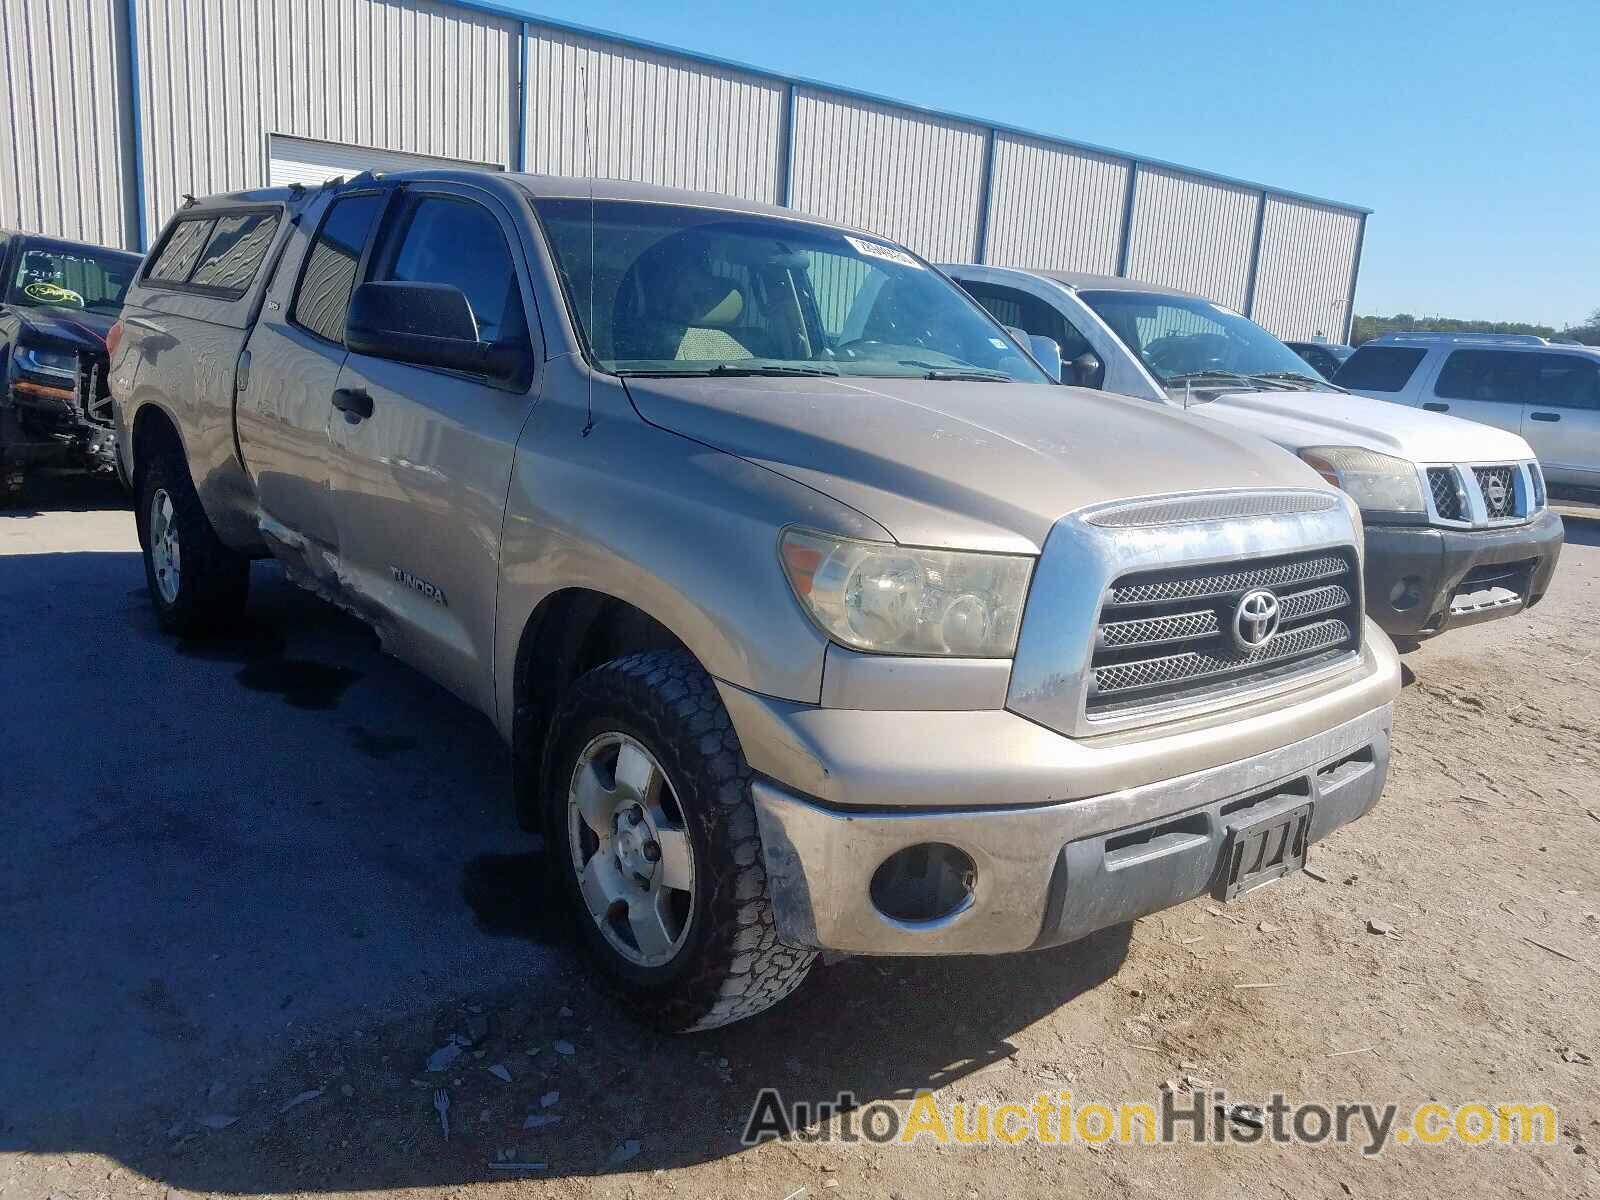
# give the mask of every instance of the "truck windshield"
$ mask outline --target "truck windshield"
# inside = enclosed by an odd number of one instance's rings
[[[1049,382],[1000,327],[960,290],[908,252],[890,243],[800,222],[714,210],[639,202],[544,199],[534,202],[592,360],[604,371],[628,375],[809,375]]]
[[[6,303],[26,307],[43,307],[95,312],[113,316],[120,312],[126,292],[140,264],[138,256],[99,251],[88,247],[71,248],[49,243],[29,243],[23,245],[14,277],[7,281]]]
[[[1158,293],[1112,290],[1079,292],[1080,296],[1165,387],[1272,387],[1314,385],[1326,387],[1326,381],[1310,364],[1263,328],[1243,316],[1201,299]]]

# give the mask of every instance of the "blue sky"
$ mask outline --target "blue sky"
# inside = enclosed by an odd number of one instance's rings
[[[653,5],[623,0],[498,0],[509,7],[904,99],[1371,207],[1356,310],[1566,324],[1600,309],[1600,0],[1386,0],[1140,0],[1135,4],[1019,0],[1003,5],[944,0],[908,5],[812,0],[797,4],[718,0]]]

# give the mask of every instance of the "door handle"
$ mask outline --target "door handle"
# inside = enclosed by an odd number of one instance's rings
[[[347,419],[354,421],[372,417],[374,409],[372,397],[365,389],[353,388],[339,388],[332,393],[332,405],[347,414]]]
[[[1538,411],[1530,414],[1532,420],[1547,422],[1559,422],[1561,418],[1559,413]]]
[[[1449,408],[1447,404],[1429,402],[1422,405],[1425,410],[1435,412],[1448,412]]]

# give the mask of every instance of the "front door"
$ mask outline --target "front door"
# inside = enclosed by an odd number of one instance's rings
[[[1600,484],[1600,361],[1588,355],[1547,353],[1527,356],[1537,361],[1537,376],[1529,403],[1524,407],[1522,432],[1535,451],[1549,481],[1559,484],[1594,487]]]
[[[329,430],[331,500],[338,528],[341,581],[346,595],[374,621],[388,649],[488,712],[493,710],[493,636],[501,529],[517,439],[537,393],[530,379],[507,387],[470,374],[350,353],[340,373]],[[467,296],[481,341],[532,347],[527,313],[533,310],[519,241],[510,215],[495,198],[469,185],[422,183],[405,186],[386,216],[362,281],[451,284]]]

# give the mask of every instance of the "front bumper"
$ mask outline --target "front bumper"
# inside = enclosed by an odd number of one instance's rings
[[[941,783],[952,777],[974,787],[959,807],[917,807],[890,791],[875,806],[861,806],[860,770],[848,753],[824,756],[828,790],[855,803],[826,802],[767,776],[752,785],[779,937],[792,945],[851,953],[908,955],[1002,953],[1059,944],[1214,891],[1229,823],[1288,802],[1312,803],[1311,841],[1368,812],[1386,781],[1393,696],[1398,692],[1398,661],[1382,634],[1370,638],[1363,676],[1345,681],[1343,693],[1361,698],[1365,708],[1302,737],[1229,760],[1172,771],[1168,743],[1188,734],[1155,735],[1093,747],[1001,713],[1070,749],[1056,758],[1039,742],[1033,755],[1016,756],[1017,743],[965,744],[971,763],[951,761],[950,750],[916,738],[879,736],[871,781],[899,776],[931,783],[929,762],[939,763]],[[969,893],[954,909],[931,920],[900,920],[881,911],[873,895],[873,878],[891,855],[926,844],[954,847],[973,864]],[[861,713],[842,714],[879,726],[894,719],[919,728],[928,717],[977,720],[987,713]],[[1113,777],[1140,781],[1086,794],[1085,784]],[[1100,771],[1099,755],[1117,763],[1114,777]],[[1220,742],[1238,731],[1224,725],[1210,732]]]
[[[1535,604],[1547,590],[1565,540],[1562,518],[1547,508],[1525,524],[1492,529],[1458,530],[1367,525],[1365,545],[1365,585],[1368,615],[1392,636],[1426,637],[1485,620],[1511,615]]]
[[[116,437],[113,425],[91,419],[75,390],[26,379],[13,379],[7,392],[0,394],[0,463],[15,469],[75,462],[96,469],[109,469],[115,463]]]

